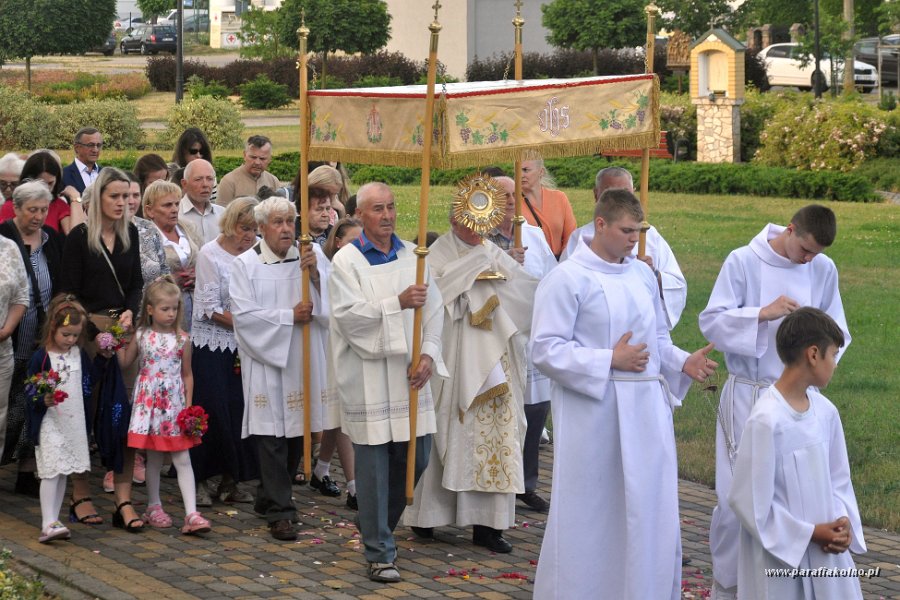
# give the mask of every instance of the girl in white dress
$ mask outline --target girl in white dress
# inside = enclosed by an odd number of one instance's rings
[[[68,474],[88,472],[90,464],[84,400],[90,398],[90,362],[83,348],[83,328],[87,318],[84,308],[70,295],[58,295],[50,304],[42,338],[43,346],[32,357],[28,372],[29,377],[52,370],[59,374],[60,382],[56,389],[67,395],[60,401],[51,393],[39,394],[35,389],[28,402],[29,432],[36,446],[37,473],[40,479],[40,498],[42,517],[42,528],[39,541],[43,543],[59,539],[69,539],[70,531],[59,520],[59,513],[65,494]]]

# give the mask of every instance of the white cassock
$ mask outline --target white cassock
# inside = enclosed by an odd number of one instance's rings
[[[534,365],[553,380],[552,410],[554,430],[553,498],[537,569],[534,593],[535,599],[593,600],[599,597],[621,600],[675,599],[681,597],[681,546],[678,503],[676,451],[672,411],[690,387],[691,379],[680,372],[689,354],[672,344],[661,305],[656,277],[645,263],[629,258],[619,265],[603,261],[582,241],[568,260],[556,267],[541,283],[536,294],[532,338]],[[643,373],[612,370],[612,348],[627,331],[634,332],[629,344],[646,343],[650,359]]]
[[[745,426],[734,470],[734,477],[728,500],[741,524],[738,572],[738,588],[741,597],[757,600],[862,600],[859,577],[767,577],[764,569],[815,568],[851,569],[855,566],[849,551],[837,554],[823,552],[819,545],[810,541],[815,526],[846,516],[850,524],[852,539],[850,550],[862,554],[866,549],[858,508],[852,484],[843,430],[837,409],[827,398],[812,390],[808,391],[809,409],[801,414],[791,408],[774,385],[760,395]]]
[[[831,316],[844,332],[846,349],[851,340],[839,292],[837,270],[832,260],[821,253],[807,264],[796,264],[775,252],[768,242],[786,229],[769,223],[749,244],[734,251],[727,257],[714,286],[707,307],[698,315],[701,333],[723,353],[729,374],[720,396],[716,440],[716,489],[718,504],[713,513],[710,531],[710,545],[716,582],[727,588],[737,585],[738,538],[739,525],[727,502],[732,476],[732,465],[744,425],[758,394],[776,381],[783,371],[783,365],[776,354],[775,335],[782,319],[759,323],[759,311],[782,295],[792,298],[801,305],[819,308]]]
[[[299,254],[293,246],[283,262],[274,262],[277,258],[261,241],[235,259],[229,287],[231,299],[235,334],[240,352],[242,381],[245,401],[241,437],[256,435],[282,437],[298,437],[303,435],[302,327],[293,323],[293,307],[301,300]],[[322,404],[319,400],[325,387],[325,358],[316,349],[325,347],[326,330],[315,319],[310,323],[311,341],[311,431],[322,431]],[[324,308],[320,295],[312,285],[310,289],[314,316],[321,315]],[[319,266],[326,260],[320,249],[313,245]]]
[[[525,337],[530,326],[536,280],[502,249],[490,242],[473,246],[464,243],[451,232],[440,237],[430,248],[429,263],[444,302],[443,356],[451,377],[437,382],[434,387],[438,428],[428,466],[416,487],[414,503],[404,513],[404,525],[431,527],[453,524],[464,526],[475,524],[503,530],[515,523],[515,494],[524,492],[522,453],[525,431],[523,396],[526,378]],[[475,280],[485,270],[499,271],[506,277],[505,281]]]
[[[523,222],[522,227],[522,245],[526,249],[524,267],[525,271],[541,281],[558,263],[550,248],[542,231],[539,227]],[[527,379],[524,398],[524,404],[536,404],[550,400],[551,388],[551,381],[537,369],[533,365],[531,346],[529,341],[526,349],[527,363]]]
[[[659,273],[663,299],[663,307],[667,325],[670,331],[676,326],[685,307],[687,298],[687,283],[673,252],[666,241],[652,225],[648,230],[646,236],[646,254],[653,259],[654,267]],[[594,223],[590,222],[574,231],[560,258],[560,262],[565,261],[574,251],[578,242],[583,239],[589,245],[594,235]],[[636,258],[638,249],[636,245],[632,252],[631,256]]]
[[[412,356],[413,310],[401,310],[398,295],[416,282],[415,245],[405,242],[395,261],[373,267],[354,244],[348,244],[335,254],[328,286],[332,311],[330,327],[331,358],[335,369],[334,385],[341,412],[341,428],[355,444],[374,445],[409,441],[409,386],[407,375]],[[423,331],[421,353],[431,356],[434,362],[432,379],[420,390],[418,396],[417,437],[435,432],[434,404],[431,390],[436,377],[447,377],[447,372],[441,356],[441,332],[443,317],[441,296],[426,266],[425,280],[429,286],[426,303],[423,309]]]
[[[336,373],[334,363],[331,359],[331,338],[329,334],[330,324],[330,297],[328,291],[328,287],[332,270],[332,264],[323,253],[319,244],[313,243],[314,248],[320,251],[317,255],[317,263],[320,274],[320,293],[323,309],[320,314],[314,314],[313,320],[325,334],[319,337],[321,344],[317,349],[321,354],[321,359],[326,371],[325,379],[326,383],[321,395],[322,413],[322,426],[324,431],[339,428],[341,424],[340,405],[335,389]]]

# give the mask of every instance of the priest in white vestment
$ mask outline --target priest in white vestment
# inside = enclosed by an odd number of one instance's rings
[[[645,256],[641,259],[649,265],[656,275],[667,324],[670,331],[676,326],[685,307],[687,298],[687,283],[674,254],[669,245],[654,226],[650,226],[646,234]],[[634,193],[632,174],[622,167],[608,167],[597,172],[593,193],[596,201],[606,189],[626,189]],[[570,237],[567,245],[560,258],[561,262],[567,259],[574,251],[583,238],[589,245],[594,233],[594,223],[590,222],[575,230]],[[637,257],[637,245],[630,256]]]
[[[783,367],[775,348],[775,334],[784,316],[801,306],[811,306],[823,310],[836,321],[844,333],[846,349],[851,340],[838,287],[838,274],[833,261],[822,253],[835,240],[836,222],[832,210],[818,205],[810,205],[798,210],[787,227],[769,224],[749,244],[734,251],[727,257],[714,286],[707,306],[699,316],[700,331],[724,353],[729,374],[720,396],[716,434],[716,490],[718,503],[713,513],[710,531],[710,545],[715,583],[714,597],[721,600],[736,597],[739,524],[727,501],[736,451],[740,443],[744,424],[758,395],[777,379]]]
[[[410,438],[409,399],[410,385],[418,389],[415,478],[419,477],[426,466],[435,429],[434,403],[431,391],[431,375],[448,376],[441,357],[442,299],[427,267],[424,286],[416,285],[415,245],[401,241],[395,234],[396,210],[393,194],[386,184],[375,182],[362,186],[357,193],[357,214],[364,226],[359,238],[341,248],[334,256],[328,288],[331,305],[331,356],[335,369],[335,389],[341,408],[341,427],[354,443],[359,523],[370,581],[392,583],[402,579],[394,563],[397,553],[393,532],[406,505],[405,488],[408,442]],[[423,333],[420,365],[411,365],[414,308],[422,308]]]
[[[404,514],[404,522],[426,537],[433,535],[431,528],[451,524],[459,526],[473,525],[473,542],[496,552],[511,552],[511,546],[501,533],[515,523],[515,495],[524,493],[522,447],[525,430],[523,398],[526,375],[525,346],[530,325],[537,279],[528,274],[516,260],[451,216],[451,232],[443,235],[430,247],[429,263],[444,302],[443,356],[451,378],[434,383],[438,427],[430,463],[416,489],[414,502]],[[503,275],[504,279],[478,279],[486,270]]]
[[[549,502],[537,493],[540,443],[546,420],[550,410],[551,381],[533,366],[530,344],[526,346],[527,376],[524,398],[524,407],[527,426],[523,446],[524,493],[517,495],[518,500],[537,512],[546,512],[549,508]],[[486,237],[523,265],[526,271],[539,280],[552,270],[558,263],[541,229],[526,222],[521,223],[522,248],[514,248],[513,218],[515,214],[515,181],[508,176],[494,177],[505,193],[506,205],[503,221]]]
[[[273,196],[255,207],[255,216],[263,237],[256,245],[235,259],[229,287],[235,331],[241,357],[241,373],[245,400],[241,437],[255,436],[260,464],[260,483],[257,491],[255,511],[264,515],[274,538],[289,541],[297,538],[291,522],[297,513],[291,497],[293,476],[302,452],[303,418],[304,413],[302,371],[302,323],[309,323],[324,310],[318,291],[320,275],[315,244],[302,258],[294,242],[294,220],[296,212],[289,200]],[[310,389],[312,398],[320,399],[324,384],[325,366],[321,352],[312,352],[311,357]],[[304,267],[311,272],[311,302],[301,302],[301,271]],[[312,349],[324,348],[325,329],[311,322]],[[312,402],[312,431],[321,431],[321,402]]]
[[[692,380],[702,381],[715,371],[716,363],[707,358],[712,344],[691,354],[672,345],[656,281],[650,266],[630,256],[638,240],[643,214],[639,201],[626,189],[609,189],[595,205],[595,234],[589,246],[582,240],[571,257],[545,277],[538,289],[534,305],[549,308],[535,311],[532,330],[533,364],[554,381],[552,408],[554,432],[553,499],[536,574],[535,599],[593,600],[599,597],[621,600],[676,599],[681,597],[681,545],[678,505],[676,448],[672,412],[687,392]]]

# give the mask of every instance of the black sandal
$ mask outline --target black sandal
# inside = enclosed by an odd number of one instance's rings
[[[99,525],[103,523],[103,519],[96,512],[79,517],[76,511],[77,507],[86,502],[92,502],[92,498],[90,496],[86,496],[76,501],[74,498],[70,498],[70,502],[69,521],[72,523],[79,523],[89,525]]]
[[[137,517],[126,522],[122,514],[122,508],[126,506],[133,506],[131,501],[126,501],[116,506],[116,510],[113,514],[112,524],[115,527],[123,529],[130,533],[137,533],[142,531],[144,527],[143,519]],[[140,522],[140,526],[132,525],[136,522]]]

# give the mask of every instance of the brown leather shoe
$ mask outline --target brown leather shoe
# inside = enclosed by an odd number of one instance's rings
[[[274,522],[269,525],[270,533],[274,539],[282,541],[295,541],[298,537],[296,532],[291,524],[290,520],[285,519],[283,520],[279,520]]]

